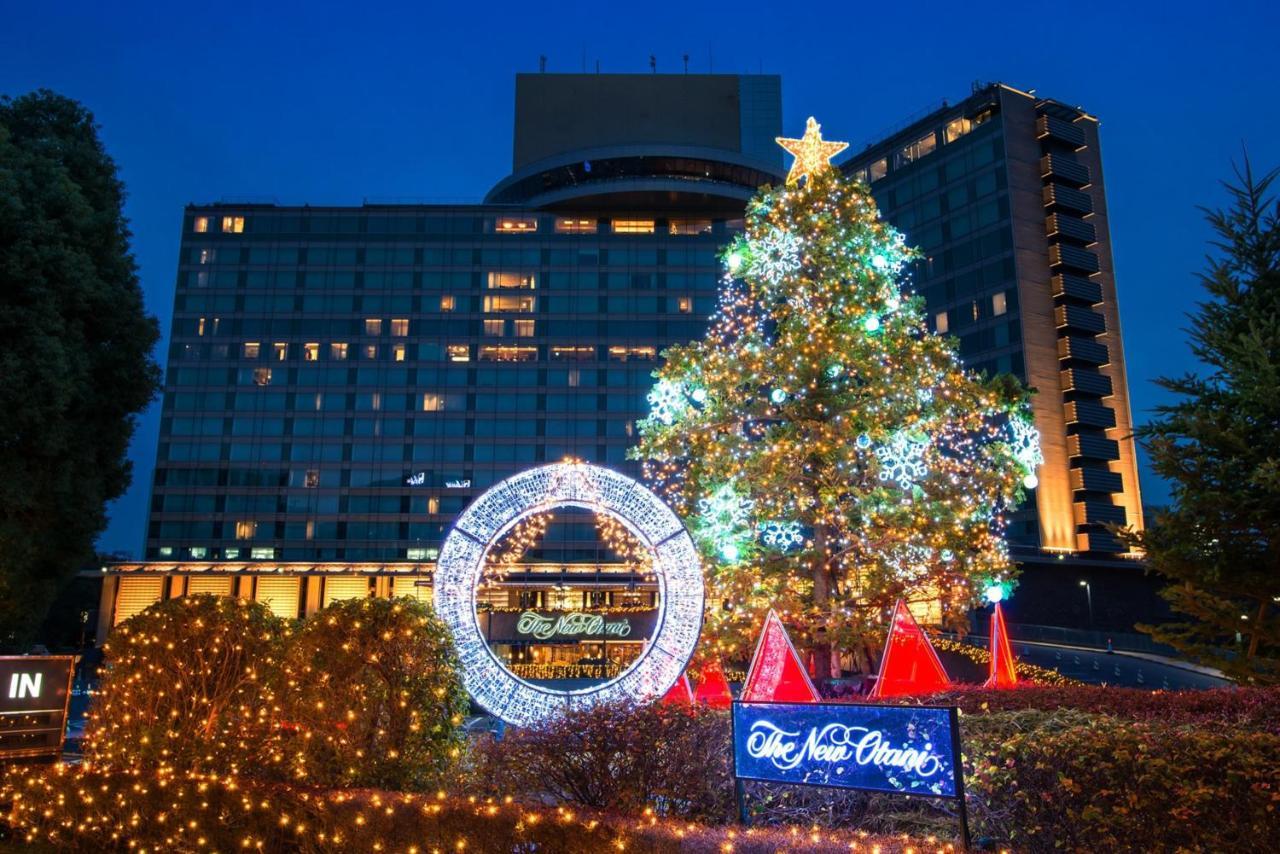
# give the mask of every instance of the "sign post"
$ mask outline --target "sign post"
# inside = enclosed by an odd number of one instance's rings
[[[738,701],[733,704],[732,720],[735,785],[741,818],[746,819],[743,780],[827,787],[956,800],[963,844],[968,851],[970,840],[964,789],[957,707],[899,706],[872,704],[800,704]]]
[[[74,674],[75,656],[0,656],[0,761],[60,755],[63,747]]]

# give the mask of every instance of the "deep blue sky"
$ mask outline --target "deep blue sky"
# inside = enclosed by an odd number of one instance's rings
[[[7,3],[0,7],[0,93],[17,94],[45,86],[76,98],[93,109],[130,193],[127,207],[148,305],[168,333],[182,205],[249,195],[286,203],[360,204],[363,198],[474,202],[510,168],[514,73],[537,70],[539,55],[547,55],[549,71],[601,70],[645,73],[652,53],[661,72],[677,72],[687,52],[691,71],[781,73],[786,130],[799,134],[809,113],[818,116],[828,137],[861,145],[912,114],[967,95],[972,81],[1000,81],[1083,107],[1102,120],[1102,144],[1133,408],[1139,423],[1161,399],[1150,378],[1193,367],[1181,330],[1198,294],[1197,278],[1209,236],[1196,206],[1222,203],[1220,184],[1245,142],[1257,167],[1280,166],[1280,124],[1275,57],[1280,18],[1275,2],[1019,3],[802,4],[522,3],[289,4],[215,3]],[[141,421],[132,452],[136,478],[128,495],[116,504],[101,549],[140,553],[158,426],[158,406]],[[1167,491],[1148,474],[1143,498],[1161,502]]]

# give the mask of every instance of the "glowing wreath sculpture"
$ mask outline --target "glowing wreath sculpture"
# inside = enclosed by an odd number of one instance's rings
[[[679,519],[661,499],[637,481],[609,469],[573,461],[538,467],[512,476],[484,492],[460,516],[442,546],[434,579],[434,607],[452,632],[462,666],[465,686],[479,705],[513,725],[533,725],[566,711],[621,700],[642,703],[660,699],[681,675],[696,645],[703,620],[704,594],[703,579],[695,546]],[[532,684],[515,676],[493,653],[481,632],[475,601],[487,554],[521,519],[567,505],[612,517],[627,528],[651,554],[659,591],[659,610],[654,633],[632,665],[616,678],[586,689],[560,691]]]

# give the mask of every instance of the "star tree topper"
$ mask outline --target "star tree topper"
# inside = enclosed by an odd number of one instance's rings
[[[786,185],[796,184],[803,177],[808,177],[831,167],[832,158],[848,147],[849,143],[823,140],[820,133],[820,125],[812,115],[807,119],[805,134],[799,139],[777,137],[776,142],[795,157],[794,161],[786,178]]]

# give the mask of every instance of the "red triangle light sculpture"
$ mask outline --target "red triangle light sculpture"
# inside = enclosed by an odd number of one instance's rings
[[[997,601],[992,612],[990,635],[991,650],[990,673],[989,678],[983,686],[987,688],[1002,689],[1016,687],[1017,681],[1016,668],[1001,607]]]
[[[819,703],[819,697],[781,621],[771,609],[767,615],[739,698],[744,701],[802,703]]]
[[[725,677],[719,659],[714,659],[704,668],[703,677],[697,688],[695,695],[696,702],[704,704],[714,708],[730,708],[733,699],[729,684]]]
[[[903,601],[897,600],[877,679],[869,697],[876,698],[929,694],[949,689],[951,683],[933,647]]]
[[[694,695],[687,672],[684,672],[663,697],[661,701],[662,705],[692,705],[694,701]]]

